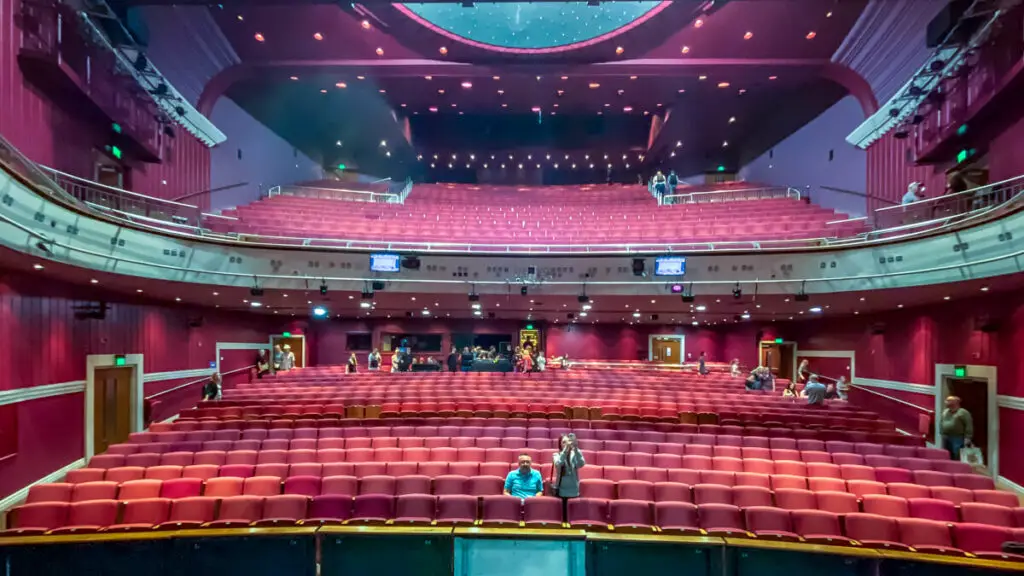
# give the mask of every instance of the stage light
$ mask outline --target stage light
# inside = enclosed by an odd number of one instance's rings
[[[319,318],[324,317],[328,314],[327,309],[321,306],[314,307],[312,312],[314,316]]]

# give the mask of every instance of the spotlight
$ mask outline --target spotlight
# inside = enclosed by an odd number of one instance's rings
[[[822,308],[817,306],[809,309],[810,312],[815,313],[820,313],[822,312]]]
[[[372,290],[377,291],[383,291],[385,288],[385,283],[382,281],[378,280],[374,280],[371,284]]]
[[[478,311],[481,309],[481,304],[477,303],[479,302],[473,302],[475,303],[471,304],[471,309]]]
[[[325,317],[328,313],[327,309],[321,305],[314,307],[312,312],[314,317],[320,318]]]
[[[522,286],[520,290],[521,295],[523,296],[527,296],[528,294],[528,287],[526,286]]]
[[[741,318],[745,320],[749,320],[751,317],[752,316],[748,313],[745,313],[741,315]]]
[[[698,312],[702,312],[706,311],[706,306],[704,305],[699,305],[694,309]]]
[[[251,307],[256,308],[262,307],[262,303],[261,303],[257,301],[253,301],[249,303]]]
[[[327,282],[322,282],[319,288],[320,293],[322,296],[326,296],[328,292],[328,287],[326,283]]]
[[[176,113],[180,116],[184,116],[186,114],[186,110],[181,106],[176,106],[174,109]]]
[[[582,294],[578,296],[578,302],[582,304],[586,304],[590,302],[590,298],[586,294]]]
[[[794,296],[794,300],[797,302],[806,302],[810,300],[809,295],[804,292],[800,292]]]
[[[641,317],[641,313],[639,312],[635,312],[631,315],[635,318],[639,318]]]
[[[360,308],[365,309],[370,309],[372,305],[370,301],[361,301],[360,304]]]
[[[584,311],[588,311],[592,309],[592,305],[590,304],[585,304],[582,306],[582,310]]]
[[[468,300],[471,302],[479,302],[480,298],[478,294],[474,293],[470,293],[468,296]]]
[[[265,291],[261,288],[257,287],[254,287],[250,289],[250,294],[255,297],[262,296],[263,296],[264,292]]]
[[[160,96],[165,96],[169,93],[169,89],[166,84],[161,82],[150,92],[155,96],[162,97]]]
[[[736,299],[740,299],[742,296],[742,291],[738,282],[732,292],[733,297]]]

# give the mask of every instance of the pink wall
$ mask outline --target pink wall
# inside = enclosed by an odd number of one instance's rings
[[[732,359],[724,357],[723,335],[709,330],[674,327],[672,326],[571,324],[567,325],[549,325],[546,331],[546,352],[548,356],[561,356],[567,354],[572,359],[626,360],[647,360],[650,334],[681,334],[685,336],[685,352],[687,360],[695,360],[702,350],[706,352],[710,361],[727,361]]]
[[[58,107],[44,94],[24,79],[16,58],[25,35],[15,23],[15,16],[20,12],[21,0],[0,0],[0,133],[31,160],[83,177],[93,178],[93,152],[109,143],[110,125],[94,125]],[[210,168],[210,154],[206,147],[182,129],[178,129],[176,138],[165,138],[162,152],[163,162],[159,164],[144,164],[132,167],[129,183],[132,189],[140,193],[169,198],[209,188]]]
[[[990,173],[990,181],[996,182],[1012,178],[1024,174],[1024,116],[1006,128],[1004,132],[995,138],[989,147],[988,158]]]
[[[87,287],[76,287],[53,282],[40,287],[40,277],[0,273],[0,364],[5,367],[4,377],[0,379],[0,389],[13,389],[86,379],[86,356],[90,354],[144,354],[145,369],[148,373],[204,368],[213,360],[216,342],[265,342],[270,322],[267,317],[248,314],[223,314],[146,302],[112,303],[105,320],[75,320],[73,306],[95,299],[114,300],[113,295]],[[83,448],[83,394],[70,394],[15,404],[18,433],[17,454],[0,462],[0,496],[5,495],[81,457]],[[147,395],[188,380],[148,383],[144,389]],[[188,328],[185,318],[202,314],[206,321],[201,328]],[[190,387],[180,394],[188,396],[185,400],[170,398],[173,402],[195,402],[199,392]]]

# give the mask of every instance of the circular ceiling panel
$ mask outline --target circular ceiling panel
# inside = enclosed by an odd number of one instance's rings
[[[478,47],[503,52],[526,53],[541,53],[565,51],[593,44],[620,34],[651,18],[672,2],[640,1],[636,2],[608,2],[590,7],[587,2],[533,3],[512,2],[482,3],[467,7],[459,3],[436,3],[396,4],[398,9],[421,24],[444,36]]]

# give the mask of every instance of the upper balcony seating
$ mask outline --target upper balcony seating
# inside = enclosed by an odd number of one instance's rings
[[[826,222],[846,219],[845,215],[789,198],[660,206],[640,187],[604,186],[518,188],[486,186],[419,185],[403,205],[278,196],[227,211],[223,215],[238,217],[238,222],[218,221],[216,231],[307,238],[336,238],[373,241],[442,242],[487,244],[678,243],[720,241],[790,240],[848,235],[862,231],[861,222],[826,227]]]

